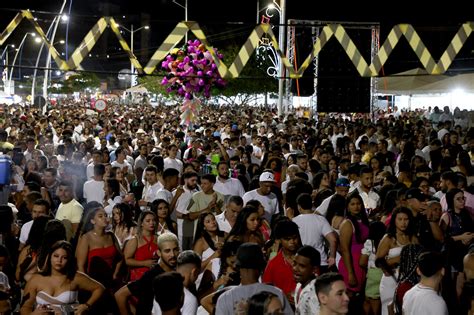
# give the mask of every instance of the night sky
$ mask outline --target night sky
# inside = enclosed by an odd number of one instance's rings
[[[468,10],[466,2],[452,1],[439,5],[426,1],[352,1],[349,5],[333,0],[328,1],[304,0],[287,0],[287,19],[296,19],[332,21],[360,21],[381,23],[381,42],[385,40],[386,35],[393,25],[399,23],[412,23],[436,59],[440,56],[461,24],[469,20],[474,21],[474,11]],[[88,0],[74,0],[69,27],[69,45],[68,49],[69,55],[99,17],[105,15],[114,15],[118,22],[126,26],[149,24],[151,29],[145,33],[135,34],[135,50],[143,65],[175,25],[184,18],[184,10],[169,0],[146,1],[142,0],[127,1],[113,0],[108,1]],[[198,21],[208,36],[210,43],[218,47],[230,40],[242,43],[255,25],[257,5],[255,0],[232,1],[226,0],[188,0],[188,20]],[[129,63],[111,32],[100,40],[92,52],[92,57],[83,63],[85,68],[113,71],[128,67]],[[15,9],[29,9],[39,11],[58,12],[62,2],[58,0],[25,1],[21,0],[14,2],[3,1],[0,10],[0,27],[2,31],[15,14]],[[393,59],[387,66],[393,72],[404,70],[418,66],[413,53],[407,51],[408,45],[404,42],[396,50]],[[462,67],[470,66],[474,41],[472,37],[460,55],[460,61],[456,63]],[[25,46],[23,63],[29,65],[33,64],[36,48],[32,42]],[[31,26],[24,22],[9,39],[8,43],[18,43],[26,30],[31,30]],[[33,13],[39,18],[43,29],[47,29],[46,23],[52,19],[52,15],[45,13]],[[65,39],[66,27],[63,23],[58,30],[57,39]],[[260,0],[260,9],[272,1]],[[57,46],[57,50],[65,51],[64,47]],[[124,34],[125,38],[129,40],[128,34]],[[69,1],[66,6],[66,13],[69,6]],[[177,0],[183,4],[185,0]],[[279,21],[275,17],[274,24]],[[412,6],[416,2],[417,8]],[[419,5],[425,8],[420,10]]]

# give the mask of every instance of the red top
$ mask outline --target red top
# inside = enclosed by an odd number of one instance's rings
[[[134,259],[141,261],[149,260],[153,258],[154,253],[158,250],[158,245],[152,241],[154,241],[154,236],[151,236],[150,241],[144,236],[142,236],[146,243],[143,245],[137,248],[135,252]],[[134,281],[140,279],[145,272],[149,270],[149,267],[139,267],[131,269],[130,274],[130,281]]]
[[[91,262],[95,256],[96,257],[98,258],[102,261],[106,263],[109,268],[113,268],[113,263],[115,258],[118,253],[116,248],[114,244],[104,248],[98,248],[90,250],[88,254],[88,267],[87,271],[91,269]]]
[[[293,272],[291,263],[286,261],[283,255],[283,253],[281,249],[276,256],[268,262],[262,278],[264,283],[272,284],[277,287],[281,289],[285,295],[294,291],[296,287],[296,283],[293,276]]]

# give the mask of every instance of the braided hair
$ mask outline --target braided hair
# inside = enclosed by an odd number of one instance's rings
[[[400,259],[399,274],[397,283],[400,283],[406,281],[410,282],[413,286],[419,282],[419,277],[416,271],[418,264],[418,257],[421,252],[423,248],[420,244],[409,244],[404,246],[401,252]]]

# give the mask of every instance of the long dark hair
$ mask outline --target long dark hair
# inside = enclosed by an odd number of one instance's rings
[[[133,211],[129,205],[125,203],[117,203],[119,204],[115,204],[113,208],[115,209],[115,208],[119,209],[121,216],[121,223],[123,223],[127,228],[129,230],[137,225],[135,221],[134,220],[134,216]],[[112,220],[112,224],[115,229],[116,225],[116,224],[114,220]]]
[[[164,204],[168,207],[168,211],[167,215],[165,219],[165,222],[167,226],[169,231],[174,234],[177,235],[177,231],[175,229],[173,225],[174,221],[171,219],[170,212],[171,211],[169,203],[166,200],[162,199],[156,199],[158,200],[154,200],[151,204],[151,211],[155,213],[156,215],[157,224],[159,223],[158,212],[158,206],[163,203]]]
[[[57,249],[62,249],[66,251],[68,257],[67,262],[65,266],[64,273],[67,277],[70,280],[74,279],[77,269],[76,258],[75,258],[72,246],[69,242],[62,240],[64,241],[59,241],[53,244],[48,253],[46,264],[44,268],[40,273],[41,275],[46,276],[51,276],[52,269],[51,265],[51,261],[52,255]]]
[[[408,217],[409,222],[406,230],[404,233],[411,238],[411,237],[415,235],[416,232],[413,215],[411,210],[405,207],[397,207],[392,213],[392,215],[387,229],[387,233],[390,237],[395,238],[396,238],[396,218],[398,214],[402,213],[407,215]]]
[[[46,261],[47,256],[50,249],[56,242],[66,240],[66,229],[62,222],[56,219],[54,219],[49,221],[46,225],[42,240],[41,248],[39,252],[38,258],[38,262],[37,264],[40,269],[42,269]]]
[[[95,216],[99,210],[103,210],[104,208],[101,206],[97,207],[96,207],[89,210],[86,216],[86,218],[82,227],[81,231],[81,235],[83,235],[90,231],[94,229],[94,225],[91,221]]]
[[[450,190],[446,193],[446,201],[448,209],[448,211],[454,211],[454,199],[455,195],[459,193],[463,193],[464,192],[460,189],[455,188]]]
[[[258,209],[254,207],[249,206],[245,206],[238,215],[235,223],[228,235],[227,239],[231,236],[243,236],[247,231],[247,220],[250,215],[254,213],[258,213]]]
[[[220,261],[220,268],[219,272],[218,277],[219,278],[225,273],[228,266],[227,262],[227,258],[231,257],[232,256],[236,256],[237,254],[238,249],[242,243],[241,241],[235,240],[231,241],[225,242],[221,250]]]
[[[267,313],[267,309],[269,304],[273,298],[277,298],[279,297],[275,294],[271,292],[265,291],[260,291],[249,298],[248,303],[248,310],[247,314],[250,315],[256,315],[265,314]]]
[[[350,220],[351,221],[354,228],[354,234],[355,232],[356,239],[359,243],[363,242],[360,231],[358,220],[361,220],[363,224],[369,227],[369,221],[366,212],[364,208],[364,203],[361,197],[357,191],[358,190],[356,190],[347,197],[346,202],[346,218]],[[349,204],[352,199],[358,199],[361,205],[362,209],[357,216],[352,215],[348,210],[348,206]]]
[[[202,237],[203,237],[207,244],[211,249],[215,251],[217,249],[213,240],[212,239],[211,235],[205,229],[204,222],[207,216],[211,215],[215,218],[214,214],[212,213],[203,213],[199,216],[196,231],[194,239],[194,243],[195,243]],[[216,235],[220,237],[224,237],[224,232],[220,230],[218,225],[216,221],[217,226]]]

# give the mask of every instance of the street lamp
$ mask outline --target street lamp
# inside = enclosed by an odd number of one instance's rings
[[[17,49],[16,47],[16,52],[12,63],[12,67],[10,71],[10,74],[8,82],[9,87],[10,91],[11,92],[12,84],[12,77],[16,61],[17,58],[20,51],[21,51],[26,39],[29,35],[33,37],[37,36],[35,35],[37,34],[33,33],[28,32],[27,34],[26,32],[22,39]],[[12,93],[10,93],[10,94],[14,94]],[[21,66],[21,61],[20,64]]]
[[[279,27],[279,46],[283,54],[286,52],[285,46],[286,38],[286,29],[285,31],[286,23],[286,0],[280,0],[280,4],[278,5],[275,0],[273,0],[272,6],[273,4],[280,14]],[[278,70],[279,78],[279,95],[277,107],[278,111],[278,116],[281,116],[283,113],[283,100],[285,73],[285,69],[281,58],[279,58],[279,72]]]
[[[265,10],[265,15],[267,16],[268,20],[275,15],[271,11],[276,11],[279,15],[279,37],[278,44],[282,53],[286,52],[285,46],[286,38],[286,33],[285,29],[286,23],[286,0],[280,0],[280,5],[275,0],[266,7],[260,10],[257,0],[257,23],[259,23],[258,19],[258,15],[261,11]],[[282,61],[280,57],[276,55],[273,49],[267,47],[263,47],[262,51],[270,52],[274,55],[269,57],[274,66],[267,69],[267,73],[271,76],[278,77],[279,83],[279,95],[277,107],[278,111],[278,116],[281,116],[283,113],[283,97],[284,91],[285,69]],[[275,68],[278,67],[278,71],[276,73]]]
[[[60,11],[53,22],[53,26],[54,25],[50,41],[54,44],[57,29],[59,24],[60,20],[67,21],[68,16],[67,15],[63,15],[63,13],[67,0],[63,0],[63,2]],[[43,96],[46,100],[47,98],[47,91],[49,75],[49,70],[51,66],[51,54],[48,52],[46,59],[44,78],[43,85]],[[34,95],[31,96],[34,98]]]
[[[134,52],[134,33],[139,31],[143,29],[148,30],[149,30],[150,27],[147,25],[139,27],[141,28],[135,29],[133,24],[131,24],[131,28],[129,29],[122,25],[118,24],[115,25],[120,28],[121,28],[126,31],[128,31],[131,35],[131,44],[130,46],[132,55]],[[131,62],[131,82],[130,87],[132,87],[134,86],[135,78],[135,68],[133,64],[133,62]]]

